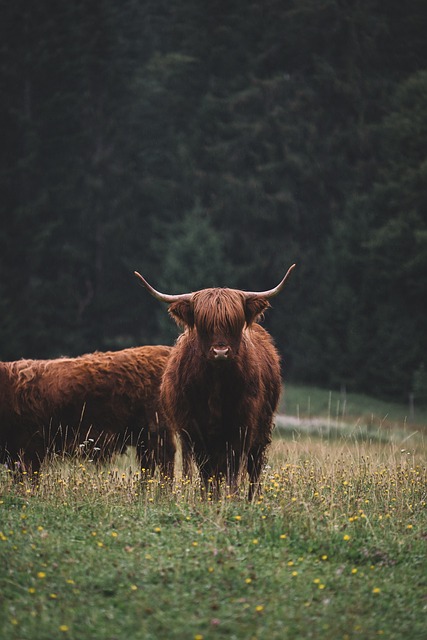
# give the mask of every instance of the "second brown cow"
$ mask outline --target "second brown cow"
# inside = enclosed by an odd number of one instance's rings
[[[295,265],[291,266],[283,280],[273,289],[261,292],[248,292],[225,288],[214,288],[178,295],[163,294],[155,290],[139,273],[134,272],[154,297],[169,304],[169,314],[184,330],[178,339],[164,372],[161,390],[161,401],[166,416],[180,436],[183,451],[184,471],[188,471],[190,455],[194,458],[200,472],[204,489],[217,495],[221,481],[225,480],[232,493],[236,491],[241,470],[246,467],[250,481],[248,497],[252,499],[258,487],[267,449],[272,437],[273,417],[277,407],[281,388],[281,377],[279,356],[269,333],[257,322],[269,305],[269,299],[281,291]]]
[[[152,472],[157,464],[165,474],[172,477],[174,468],[175,438],[160,408],[159,398],[161,378],[171,351],[170,347],[157,345],[125,349],[119,351],[97,352],[74,358],[60,358],[49,360],[21,360],[10,362],[0,362],[0,458],[9,465],[37,471],[47,452],[71,453],[80,447],[88,447],[101,458],[109,458],[114,451],[122,452],[129,445],[135,445],[140,464]]]

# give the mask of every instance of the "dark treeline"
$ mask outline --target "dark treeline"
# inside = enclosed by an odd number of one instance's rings
[[[66,2],[17,0],[0,5],[0,211],[0,360],[45,357],[174,340],[176,332],[163,307],[138,286],[132,270],[139,270],[158,288],[173,293],[210,286],[264,289],[275,286],[291,263],[297,261],[297,270],[265,319],[282,353],[285,378],[363,391],[400,400],[422,392],[427,347],[425,313],[427,265],[427,21],[424,1],[318,0],[208,0],[70,0]]]

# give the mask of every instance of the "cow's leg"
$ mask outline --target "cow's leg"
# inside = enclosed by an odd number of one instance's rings
[[[221,483],[225,477],[225,474],[221,466],[216,458],[209,457],[207,453],[203,450],[195,451],[196,464],[199,470],[201,481],[201,488],[202,496],[205,500],[210,498],[215,500],[219,499]]]
[[[159,468],[163,477],[169,481],[173,481],[174,471],[174,467],[176,448],[175,439],[169,428],[159,426],[157,437],[152,437],[152,442],[154,442],[154,447],[153,456],[156,464]]]
[[[209,499],[218,500],[220,495],[220,491],[221,483],[223,477],[219,471],[209,464],[205,464],[200,467],[200,473],[202,484],[201,488],[202,492],[202,497],[205,499]]]
[[[266,446],[258,446],[258,447],[251,449],[248,454],[247,463],[247,469],[249,477],[249,485],[248,498],[251,502],[255,495],[260,492],[261,488],[260,480],[261,472],[266,460]]]
[[[180,440],[181,444],[182,466],[182,475],[186,478],[191,479],[193,475],[193,462],[194,458],[193,453],[193,446],[191,442],[187,436],[183,435]]]
[[[152,476],[155,471],[155,462],[153,452],[148,448],[146,444],[142,442],[138,442],[136,449],[138,461],[142,472],[148,476]]]
[[[32,450],[29,452],[23,449],[14,450],[6,450],[5,461],[6,466],[10,470],[14,483],[23,482],[25,477],[30,478],[32,483],[37,483],[41,464],[41,460],[40,456],[36,450]]]
[[[22,475],[29,474],[31,477],[33,482],[37,482],[41,466],[46,456],[47,452],[46,437],[43,429],[38,429],[29,435],[31,436],[18,448],[18,454],[15,460],[19,460],[18,465],[15,465]]]
[[[155,459],[154,455],[155,449],[155,442],[152,442],[153,435],[147,427],[142,427],[138,432],[135,428],[131,429],[131,436],[132,434],[131,442],[136,448],[136,452],[139,465],[141,471],[149,476],[153,475],[155,470]]]
[[[239,475],[242,457],[242,452],[240,447],[233,447],[227,443],[226,462],[226,472],[225,474],[227,487],[230,495],[236,495],[238,492],[238,487]]]

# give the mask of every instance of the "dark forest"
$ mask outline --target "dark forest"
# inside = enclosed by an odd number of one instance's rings
[[[140,287],[132,271],[138,270],[157,288],[174,294],[215,285],[262,291],[276,285],[293,262],[298,265],[284,291],[275,299],[264,320],[282,354],[284,379],[363,392],[396,400],[426,397],[427,201],[427,14],[424,1],[325,0],[205,1],[196,0],[70,0],[66,2],[17,0],[0,5],[0,360],[52,357],[155,343],[173,344],[177,332],[164,307]]]

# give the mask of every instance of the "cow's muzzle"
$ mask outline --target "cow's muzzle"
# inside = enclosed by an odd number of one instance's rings
[[[226,360],[230,358],[231,352],[230,348],[225,346],[226,347],[212,347],[211,350],[211,354],[214,360]]]

